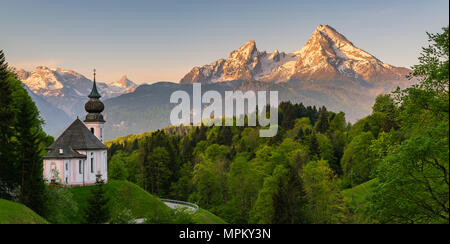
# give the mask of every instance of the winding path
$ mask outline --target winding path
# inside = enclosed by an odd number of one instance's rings
[[[199,206],[193,203],[169,199],[161,199],[160,197],[160,200],[164,202],[169,208],[173,209],[177,209],[186,208],[186,210],[192,213],[198,212]]]
[[[193,213],[197,212],[199,208],[197,204],[187,202],[169,199],[161,199],[160,197],[159,201],[160,200],[166,204],[169,208],[174,209],[181,209],[185,208],[188,212]],[[142,224],[145,220],[145,218],[139,218],[141,219],[137,219],[134,221],[138,224]]]
[[[186,210],[190,212],[194,212],[196,211],[194,207],[189,206],[175,203],[168,202],[164,202],[169,208],[174,209],[179,209],[186,208]]]

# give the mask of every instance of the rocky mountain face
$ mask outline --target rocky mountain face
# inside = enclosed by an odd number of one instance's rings
[[[85,116],[84,105],[88,99],[87,96],[92,89],[93,81],[74,71],[60,68],[51,68],[40,66],[30,72],[20,69],[15,72],[17,76],[29,90],[33,95],[32,97],[36,104],[42,105],[47,104],[46,107],[50,106],[65,113],[68,118],[74,119],[78,116]],[[116,82],[107,83],[97,82],[97,86],[102,96],[102,100],[118,96],[122,94],[134,91],[137,85],[125,77]],[[50,121],[58,120],[61,116],[55,118],[54,113],[50,113],[48,109],[40,109],[43,118],[49,125]]]
[[[211,83],[238,80],[259,80],[266,75],[271,73],[272,70],[277,67],[296,60],[296,55],[292,54],[280,53],[277,49],[273,53],[261,52],[257,50],[255,41],[251,40],[238,49],[232,52],[226,60],[221,59],[203,67],[195,67],[179,81],[181,84],[202,83]]]
[[[300,51],[296,52],[298,59],[292,71],[291,79],[302,80],[359,80],[373,83],[394,80],[404,80],[406,75],[411,71],[407,69],[395,67],[384,63],[369,53],[357,47],[344,36],[328,25],[319,25],[307,43]]]
[[[250,41],[238,49],[232,52],[226,60],[222,59],[202,67],[195,67],[181,79],[180,83],[185,84],[197,82],[202,83],[211,83],[235,80],[256,80],[268,82],[285,82],[291,80],[310,81],[314,80],[321,81],[347,80],[365,82],[374,84],[387,81],[404,81],[406,76],[410,71],[405,68],[401,68],[386,64],[367,52],[357,47],[344,36],[328,25],[319,25],[307,43],[300,50],[289,53],[281,53],[277,50],[270,54],[258,51],[254,41]]]

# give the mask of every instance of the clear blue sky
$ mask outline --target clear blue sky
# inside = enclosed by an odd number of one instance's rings
[[[177,81],[194,66],[206,64],[221,58],[226,58],[232,50],[236,49],[249,40],[255,40],[259,50],[272,51],[276,49],[288,52],[300,49],[306,42],[318,24],[329,24],[343,34],[357,46],[371,53],[386,63],[408,67],[415,63],[421,46],[426,45],[425,31],[438,32],[442,26],[448,26],[449,12],[449,0],[403,0],[352,1],[248,0],[204,0],[120,1],[112,0],[104,1],[28,0],[0,0],[0,49],[4,49],[10,64],[30,70],[35,66],[42,65],[72,69],[90,77],[92,68],[97,67],[99,80],[104,81],[118,80],[123,73],[136,82]]]

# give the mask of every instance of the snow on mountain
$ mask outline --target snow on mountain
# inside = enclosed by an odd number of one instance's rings
[[[252,40],[246,43],[237,50],[233,51],[226,60],[222,59],[216,61],[208,65],[201,67],[195,67],[181,79],[180,83],[185,84],[197,82],[204,83],[211,83],[236,80],[244,80],[259,79],[268,74],[276,67],[280,66],[288,62],[296,60],[296,56],[292,54],[281,53],[277,50],[270,54],[258,51],[255,41]]]
[[[29,72],[23,69],[19,69],[15,71],[16,74],[19,80],[25,80],[29,77],[31,72]]]
[[[399,68],[386,64],[367,52],[357,47],[344,36],[328,25],[319,25],[304,47],[296,53],[299,57],[295,65],[292,78],[299,80],[362,80],[368,82],[374,82],[390,80],[403,80],[410,70],[403,68]]]
[[[121,79],[115,82],[107,82],[107,85],[112,86],[119,87],[125,89],[135,88],[138,86],[135,83],[128,79],[126,75],[125,75],[121,77]]]
[[[249,41],[237,50],[233,51],[226,60],[222,59],[202,67],[195,67],[181,79],[180,83],[211,83],[235,80],[257,80],[269,82],[284,82],[290,80],[356,80],[370,83],[389,80],[404,80],[405,75],[409,73],[409,69],[395,67],[384,63],[369,53],[357,47],[344,36],[328,25],[319,25],[303,48],[288,54],[275,50],[271,55],[257,50],[255,41]]]
[[[38,66],[31,73],[21,69],[16,71],[18,77],[33,93],[38,95],[54,106],[60,109],[72,118],[84,115],[84,103],[88,100],[87,96],[92,89],[93,81],[74,71],[60,68],[50,68],[43,66]],[[97,82],[97,86],[102,97],[102,99],[106,99],[118,96],[122,94],[134,91],[136,84],[126,78],[113,82],[109,86],[107,83]]]

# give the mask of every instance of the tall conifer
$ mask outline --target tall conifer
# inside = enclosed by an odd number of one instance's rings
[[[14,178],[13,153],[13,145],[11,139],[13,135],[14,118],[14,114],[12,111],[12,89],[8,80],[10,74],[8,71],[8,65],[5,59],[5,56],[2,50],[0,50],[0,198],[9,199],[13,199],[12,192],[15,186]]]

